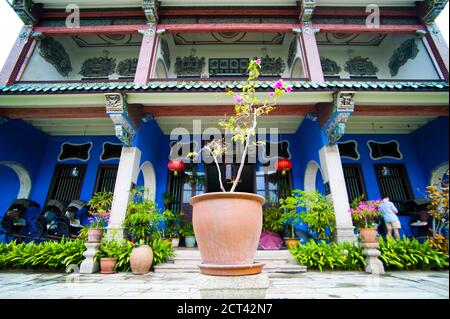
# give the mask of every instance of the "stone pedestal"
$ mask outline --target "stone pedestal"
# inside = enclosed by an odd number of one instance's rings
[[[362,247],[364,248],[363,253],[364,256],[366,256],[366,264],[365,271],[369,273],[380,275],[385,273],[384,267],[383,263],[377,258],[381,255],[381,253],[378,249],[380,244],[376,243],[362,243]]]
[[[216,276],[200,275],[199,288],[202,299],[265,299],[267,290],[270,286],[270,282],[267,274],[261,272],[261,274],[246,276]]]
[[[82,254],[85,258],[85,260],[81,263],[80,270],[80,274],[90,274],[95,273],[99,271],[99,263],[95,260],[95,256],[99,250],[100,244],[100,242],[87,242],[85,243],[86,251]]]

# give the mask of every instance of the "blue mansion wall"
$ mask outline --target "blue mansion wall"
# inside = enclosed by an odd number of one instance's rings
[[[20,120],[10,120],[5,123],[0,125],[0,162],[13,162],[22,166],[29,174],[33,184],[39,177],[39,172],[41,164],[45,151],[48,140],[48,136],[42,132],[38,130],[26,123]],[[0,187],[2,190],[2,194],[0,197],[0,219],[13,200],[17,198],[20,186],[17,174],[10,168],[0,164]]]
[[[441,164],[449,161],[449,117],[439,117],[427,125],[421,128],[412,134],[412,139],[416,148],[417,157],[427,183],[429,183],[434,169]]]

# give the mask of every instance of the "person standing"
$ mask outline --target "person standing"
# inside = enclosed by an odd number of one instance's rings
[[[380,211],[383,216],[384,220],[387,230],[387,235],[388,237],[392,237],[392,231],[394,231],[394,235],[396,239],[400,239],[399,229],[401,229],[401,224],[399,218],[397,217],[398,211],[399,210],[395,207],[394,203],[391,202],[389,197],[385,197],[379,206]]]

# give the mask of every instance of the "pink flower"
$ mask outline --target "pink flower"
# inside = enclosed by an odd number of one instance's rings
[[[261,66],[262,61],[260,61],[262,60],[258,58],[255,62],[258,66]]]
[[[274,92],[270,92],[269,95],[269,97],[273,98],[275,95],[275,93]]]
[[[293,91],[293,87],[291,86],[286,86],[286,91],[287,93],[291,93]]]
[[[283,88],[284,84],[283,80],[281,79],[279,80],[274,84],[273,88],[275,89],[279,89],[281,90]]]
[[[237,104],[241,105],[245,102],[244,101],[243,97],[236,95],[235,97],[234,95],[234,100],[235,104]]]

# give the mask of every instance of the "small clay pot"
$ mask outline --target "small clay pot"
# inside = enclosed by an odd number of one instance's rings
[[[288,250],[289,248],[289,250],[299,245],[300,243],[299,239],[291,238],[285,238],[285,243]]]
[[[179,245],[180,239],[178,238],[172,238],[171,241],[172,248],[176,248],[180,246]]]
[[[130,256],[130,263],[131,269],[133,274],[139,275],[148,273],[152,265],[153,261],[153,252],[150,246],[146,245],[142,245],[133,249]]]
[[[117,263],[117,259],[115,258],[101,258],[100,261],[100,273],[103,274],[111,274],[115,273],[114,267],[115,267]]]
[[[90,228],[89,230],[88,228],[88,241],[91,242],[100,242],[103,234],[103,229],[94,228]]]
[[[185,246],[189,248],[194,248],[196,245],[196,240],[195,236],[186,236],[185,239]]]
[[[361,228],[360,231],[360,236],[363,243],[376,243],[378,242],[377,237],[377,229],[373,228]]]

